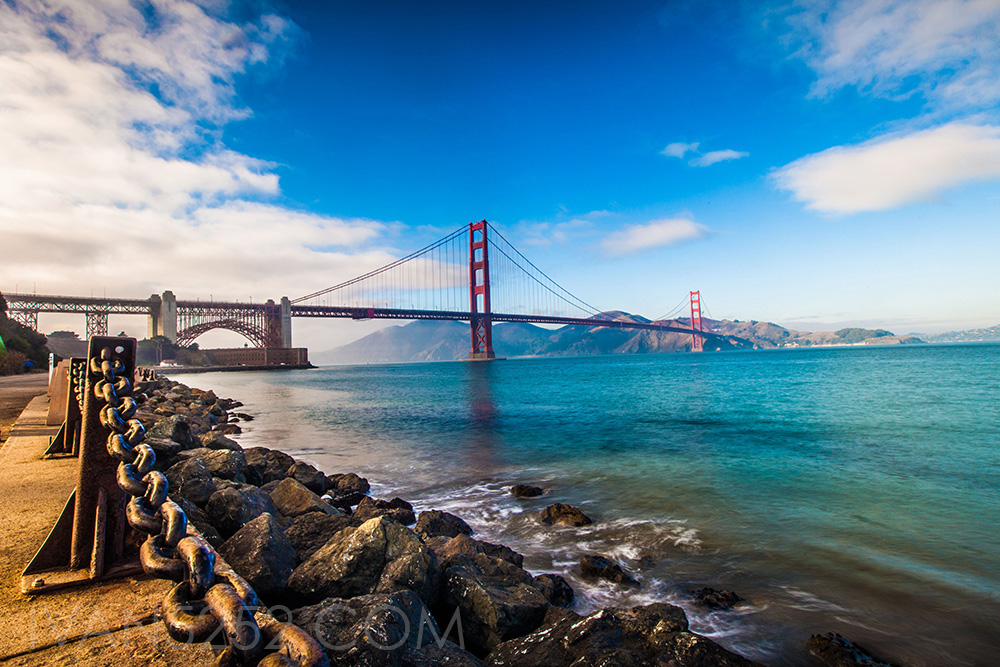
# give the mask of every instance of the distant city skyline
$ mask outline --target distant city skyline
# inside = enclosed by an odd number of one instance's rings
[[[486,218],[554,279],[595,306],[654,317],[668,311],[691,290],[700,290],[712,318],[764,320],[805,330],[854,325],[930,333],[1000,324],[1000,15],[998,0],[904,0],[760,2],[385,2],[48,1],[0,2],[0,291],[144,297],[170,288],[182,299],[293,299],[376,268],[473,220]],[[321,351],[358,338],[386,324],[295,320],[295,342]],[[82,318],[42,314],[39,328],[83,330]],[[111,318],[111,328],[145,336],[141,318]],[[205,345],[243,345],[236,334],[215,332],[198,340]]]

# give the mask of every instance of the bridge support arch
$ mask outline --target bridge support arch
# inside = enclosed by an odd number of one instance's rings
[[[495,358],[492,342],[491,312],[487,231],[487,224],[485,220],[469,223],[470,271],[470,317],[471,345],[470,360],[490,360]],[[480,308],[479,296],[482,296],[482,303]]]

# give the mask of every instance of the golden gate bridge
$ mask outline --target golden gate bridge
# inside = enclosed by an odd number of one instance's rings
[[[691,335],[691,351],[702,351],[706,342],[727,339],[704,328],[700,292],[689,292],[690,317],[687,326],[677,320],[638,321],[618,318],[599,310],[562,287],[515,248],[494,226],[484,220],[463,226],[434,243],[364,275],[294,299],[254,303],[178,300],[171,291],[145,299],[64,296],[5,293],[10,318],[37,330],[39,312],[85,313],[88,337],[108,334],[108,314],[147,315],[149,337],[162,336],[182,346],[214,328],[235,331],[260,348],[290,348],[292,317],[468,321],[470,326],[470,360],[495,359],[492,341],[492,323],[513,322],[649,330]]]

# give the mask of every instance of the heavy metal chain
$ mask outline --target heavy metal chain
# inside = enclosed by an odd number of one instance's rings
[[[100,413],[101,423],[112,431],[107,440],[108,453],[118,461],[117,484],[130,498],[126,510],[127,520],[133,528],[149,535],[140,548],[140,560],[145,573],[177,582],[163,601],[164,622],[171,637],[184,643],[207,642],[226,647],[216,660],[218,666],[255,665],[262,667],[293,664],[302,667],[327,667],[328,659],[316,641],[302,629],[289,623],[280,623],[262,608],[252,587],[230,568],[222,567],[213,548],[200,536],[187,534],[187,517],[179,506],[167,498],[168,482],[163,473],[153,470],[156,458],[153,449],[143,442],[145,429],[135,415],[138,406],[131,395],[132,386],[123,362],[113,356],[111,348],[103,348],[100,357],[89,360],[89,371],[101,379],[94,384],[95,397],[106,402]]]

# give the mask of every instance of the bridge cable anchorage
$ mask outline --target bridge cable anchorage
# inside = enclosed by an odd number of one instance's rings
[[[222,649],[215,665],[296,665],[300,667],[329,667],[329,660],[320,646],[307,632],[291,624],[281,624],[261,606],[252,587],[219,559],[216,551],[202,536],[191,530],[184,510],[168,498],[169,484],[164,474],[155,470],[156,455],[151,446],[143,442],[146,430],[136,417],[137,403],[132,396],[134,379],[144,376],[135,369],[135,338],[91,337],[85,374],[83,430],[80,457],[80,474],[71,526],[70,568],[79,568],[83,561],[90,559],[90,579],[104,578],[106,565],[124,557],[126,534],[123,517],[132,529],[148,536],[139,550],[139,561],[146,574],[179,582],[168,593],[161,608],[169,636],[182,643],[209,642]],[[65,542],[64,516],[60,519],[24,574],[28,575],[55,535]],[[38,576],[26,590],[22,576],[22,590],[27,593],[45,592],[35,583],[46,583]],[[98,510],[91,511],[87,498]]]

